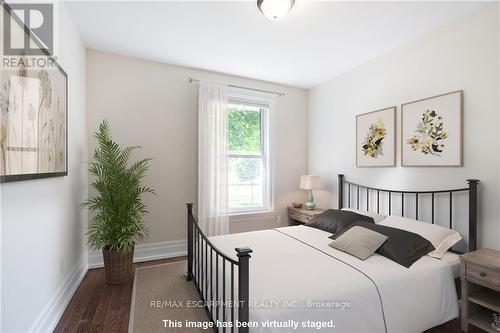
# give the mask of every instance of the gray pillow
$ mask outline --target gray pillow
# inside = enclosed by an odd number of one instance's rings
[[[357,222],[365,222],[374,224],[375,223],[373,218],[368,216],[359,214],[345,210],[329,209],[318,215],[309,221],[305,226],[316,228],[327,232],[333,234],[333,239],[337,238],[342,233],[348,229]]]
[[[371,256],[388,238],[388,237],[379,233],[359,226],[352,227],[328,245],[331,247],[342,251],[352,255],[362,260],[364,260]]]

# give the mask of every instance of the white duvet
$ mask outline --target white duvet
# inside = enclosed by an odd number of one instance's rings
[[[258,327],[251,328],[249,332],[315,332],[322,325],[320,332],[420,332],[458,317],[458,304],[452,269],[446,262],[426,256],[417,261],[408,269],[382,256],[376,254],[364,261],[329,247],[329,233],[306,226],[295,226],[276,229],[220,236],[210,238],[214,245],[229,256],[237,259],[235,248],[248,246],[253,250],[250,261],[250,321],[256,323]],[[223,274],[219,262],[219,277]],[[228,277],[230,269],[228,265],[225,272]],[[219,283],[219,295],[222,295],[222,287]],[[218,319],[222,320],[222,309]],[[215,286],[211,287],[215,296]],[[230,294],[226,285],[226,295]],[[227,312],[226,320],[230,319]]]

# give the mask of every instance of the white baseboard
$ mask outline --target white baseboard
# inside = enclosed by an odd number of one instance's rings
[[[162,242],[141,244],[136,246],[134,254],[134,262],[138,262],[161,259],[183,256],[187,255],[187,240],[175,240],[173,241],[168,241]],[[88,269],[103,267],[102,251],[88,251]]]
[[[103,267],[102,251],[89,251],[83,256],[75,266],[64,283],[63,283],[37,317],[29,329],[29,332],[37,332],[44,333],[53,331],[78,287],[83,279],[89,268]],[[176,240],[163,242],[144,244],[136,246],[134,257],[134,262],[153,260],[187,255],[187,240]]]
[[[74,294],[84,277],[87,271],[87,254],[85,253],[80,259],[69,275],[66,281],[62,284],[37,317],[29,329],[29,332],[53,332],[57,324]]]

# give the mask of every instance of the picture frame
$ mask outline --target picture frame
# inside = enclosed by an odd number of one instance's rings
[[[463,90],[458,90],[410,102],[401,105],[401,166],[406,167],[463,167]]]
[[[396,106],[382,109],[362,114],[356,115],[356,167],[392,167],[396,166]]]
[[[24,39],[27,34],[31,41],[40,47],[45,55],[36,57],[45,61],[36,62],[48,64],[44,66],[20,66],[9,68],[3,68],[0,72],[0,183],[52,177],[68,176],[68,75],[53,57],[44,48],[17,16],[13,15],[10,7],[5,2],[2,9],[17,23],[15,37]],[[28,56],[19,56],[18,59],[29,59]]]

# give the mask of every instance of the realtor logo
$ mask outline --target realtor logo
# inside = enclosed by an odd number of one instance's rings
[[[12,56],[39,55],[52,55],[53,49],[53,4],[34,3],[26,4],[17,4],[3,5],[4,9],[3,31],[4,31],[3,41],[4,55]],[[21,35],[20,30],[19,23],[24,23],[24,27],[25,33]],[[33,40],[38,41],[36,44]]]

